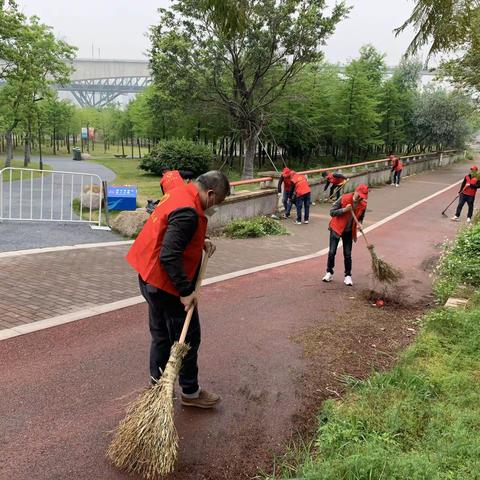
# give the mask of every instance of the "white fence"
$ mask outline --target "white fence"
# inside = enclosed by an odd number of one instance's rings
[[[102,215],[102,180],[98,175],[83,173],[8,167],[0,170],[0,220],[86,223],[100,227]],[[79,198],[79,213],[74,211],[73,200]],[[98,211],[98,218],[92,214]]]

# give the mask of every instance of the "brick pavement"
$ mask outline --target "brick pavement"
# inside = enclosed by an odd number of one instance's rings
[[[122,258],[129,246],[119,245],[0,258],[0,330],[97,306],[122,300],[139,295],[136,276]],[[217,239],[217,252],[210,262],[208,277],[224,274],[260,265],[314,253],[328,245],[328,205],[313,206],[310,225],[293,225],[290,221],[285,224],[291,234],[287,236],[240,240]],[[373,190],[370,197],[366,220],[366,225],[374,223],[460,179],[467,168],[463,163],[433,172],[427,172],[405,179],[399,189],[388,186]]]

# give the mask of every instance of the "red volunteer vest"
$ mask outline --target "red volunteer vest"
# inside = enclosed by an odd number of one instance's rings
[[[179,295],[161,264],[159,258],[163,240],[168,224],[168,216],[175,210],[180,208],[191,207],[197,212],[199,219],[198,228],[183,254],[183,265],[188,278],[192,281],[201,261],[208,221],[201,206],[197,185],[183,183],[183,187],[178,188],[171,192],[165,194],[146,223],[127,254],[126,260],[138,273],[144,281],[162,290],[174,295]]]
[[[329,226],[334,232],[341,236],[345,229],[351,216],[350,211],[339,216],[332,217]],[[353,205],[353,193],[352,193],[342,195],[341,200],[341,207],[344,208],[348,205]],[[354,211],[357,218],[360,218],[363,213],[366,209],[366,202],[361,200],[357,203],[357,206]],[[357,226],[355,220],[353,220],[352,227],[352,236],[355,241],[357,237]]]
[[[392,160],[393,164],[393,167],[396,172],[402,171],[403,169],[403,165],[402,161],[398,158],[394,157]]]
[[[477,190],[466,185],[462,192],[464,194],[468,196],[472,196],[475,197],[476,195]],[[465,178],[467,184],[469,184],[476,185],[478,180],[474,177],[472,177],[468,174]]]
[[[161,186],[164,193],[166,193],[177,187],[184,185],[185,183],[178,170],[174,170],[170,171],[166,171],[160,182],[160,186]]]
[[[294,174],[291,178],[291,182],[294,184],[295,188],[295,194],[298,198],[299,197],[311,192],[308,182],[305,176],[298,174]]]
[[[288,191],[289,192],[291,188],[291,181],[290,174],[286,175],[282,174],[284,185],[284,191]]]
[[[345,179],[334,177],[333,173],[331,173],[326,176],[328,182],[334,185],[339,185],[343,183]]]

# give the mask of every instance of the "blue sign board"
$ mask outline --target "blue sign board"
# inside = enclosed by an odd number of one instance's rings
[[[131,211],[136,210],[137,186],[108,186],[108,209],[117,211],[122,210],[129,210]]]

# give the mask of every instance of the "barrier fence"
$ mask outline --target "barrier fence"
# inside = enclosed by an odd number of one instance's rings
[[[101,227],[102,209],[102,180],[98,175],[84,173],[8,167],[0,170],[0,220],[24,221],[59,222],[85,223]],[[79,201],[79,212],[74,211],[74,201],[77,197]]]

